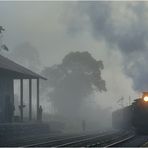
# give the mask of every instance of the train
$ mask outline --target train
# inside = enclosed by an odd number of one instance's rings
[[[143,93],[142,97],[135,100],[134,101],[132,104],[121,109],[119,109],[113,112],[112,115],[112,124],[115,129],[129,130],[133,130],[137,133],[142,134],[148,134],[148,92],[143,92]]]

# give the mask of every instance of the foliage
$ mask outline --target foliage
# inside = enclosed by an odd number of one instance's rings
[[[102,71],[104,67],[102,61],[98,61],[93,58],[90,53],[86,52],[72,52],[67,55],[66,55],[61,64],[50,67],[45,68],[42,72],[42,74],[46,76],[48,80],[48,82],[42,84],[42,89],[44,92],[46,91],[50,92],[48,94],[53,104],[58,111],[58,113],[60,113],[66,115],[70,115],[70,116],[75,114],[79,111],[84,99],[85,99],[95,91],[106,91],[105,81],[101,78],[101,69]]]

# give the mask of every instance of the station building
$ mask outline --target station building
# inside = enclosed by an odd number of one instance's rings
[[[39,109],[40,105],[39,90],[40,81],[38,80],[42,79],[46,80],[46,78],[24,67],[5,57],[1,55],[0,56],[0,123],[8,123],[12,122],[13,113],[14,109],[14,103],[15,105],[14,98],[14,80],[20,80],[20,121],[24,122],[23,121],[23,110],[24,106],[23,101],[23,79],[28,79],[29,81],[29,97],[28,101],[29,107],[29,120],[32,120],[32,81],[34,78],[37,82],[36,85],[37,85],[36,89],[37,89],[36,107],[37,115],[36,119],[39,120]]]

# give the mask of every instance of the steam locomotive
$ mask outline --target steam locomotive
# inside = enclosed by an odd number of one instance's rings
[[[148,92],[143,92],[143,96],[142,97],[135,100],[131,105],[115,111],[112,114],[112,123],[114,128],[118,129],[122,129],[129,130],[134,129],[137,133],[148,134]]]

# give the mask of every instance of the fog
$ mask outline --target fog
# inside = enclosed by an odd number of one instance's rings
[[[43,108],[44,116],[46,120],[50,120],[54,116],[56,120],[60,119],[64,122],[72,123],[78,121],[75,125],[80,128],[82,120],[87,120],[88,126],[95,127],[109,126],[111,119],[111,112],[116,109],[120,108],[118,101],[122,96],[124,99],[124,106],[129,105],[129,95],[132,101],[139,96],[142,91],[146,91],[148,88],[147,84],[148,78],[147,79],[148,70],[145,68],[147,64],[147,39],[148,35],[147,26],[147,20],[148,2],[60,2],[49,2],[0,2],[0,14],[1,24],[5,29],[2,39],[9,49],[9,51],[1,51],[1,54],[23,65],[28,68],[45,76],[49,80],[41,82],[41,104]],[[19,83],[15,81],[15,93],[17,98],[19,98]],[[27,80],[24,85],[25,91],[24,98],[28,98]],[[36,97],[35,88],[33,94],[33,104],[35,112]],[[28,99],[23,100],[28,105]],[[27,106],[25,110],[28,117]]]
[[[94,129],[94,124],[101,124],[103,125],[101,122],[99,123],[99,118],[102,118],[107,113],[107,110],[102,111],[102,109],[100,105],[95,105],[97,104],[93,103],[94,99],[94,93],[97,92],[103,92],[107,91],[106,86],[106,82],[102,79],[101,72],[104,68],[103,63],[102,61],[98,61],[93,58],[90,53],[86,52],[72,52],[67,55],[63,59],[61,64],[50,67],[45,68],[42,72],[42,76],[43,75],[48,79],[46,83],[42,81],[41,89],[42,93],[45,94],[44,98],[49,98],[49,100],[54,108],[54,113],[60,115],[60,116],[73,122],[79,121],[79,124],[84,120],[91,123]],[[108,112],[109,114],[109,109]]]

